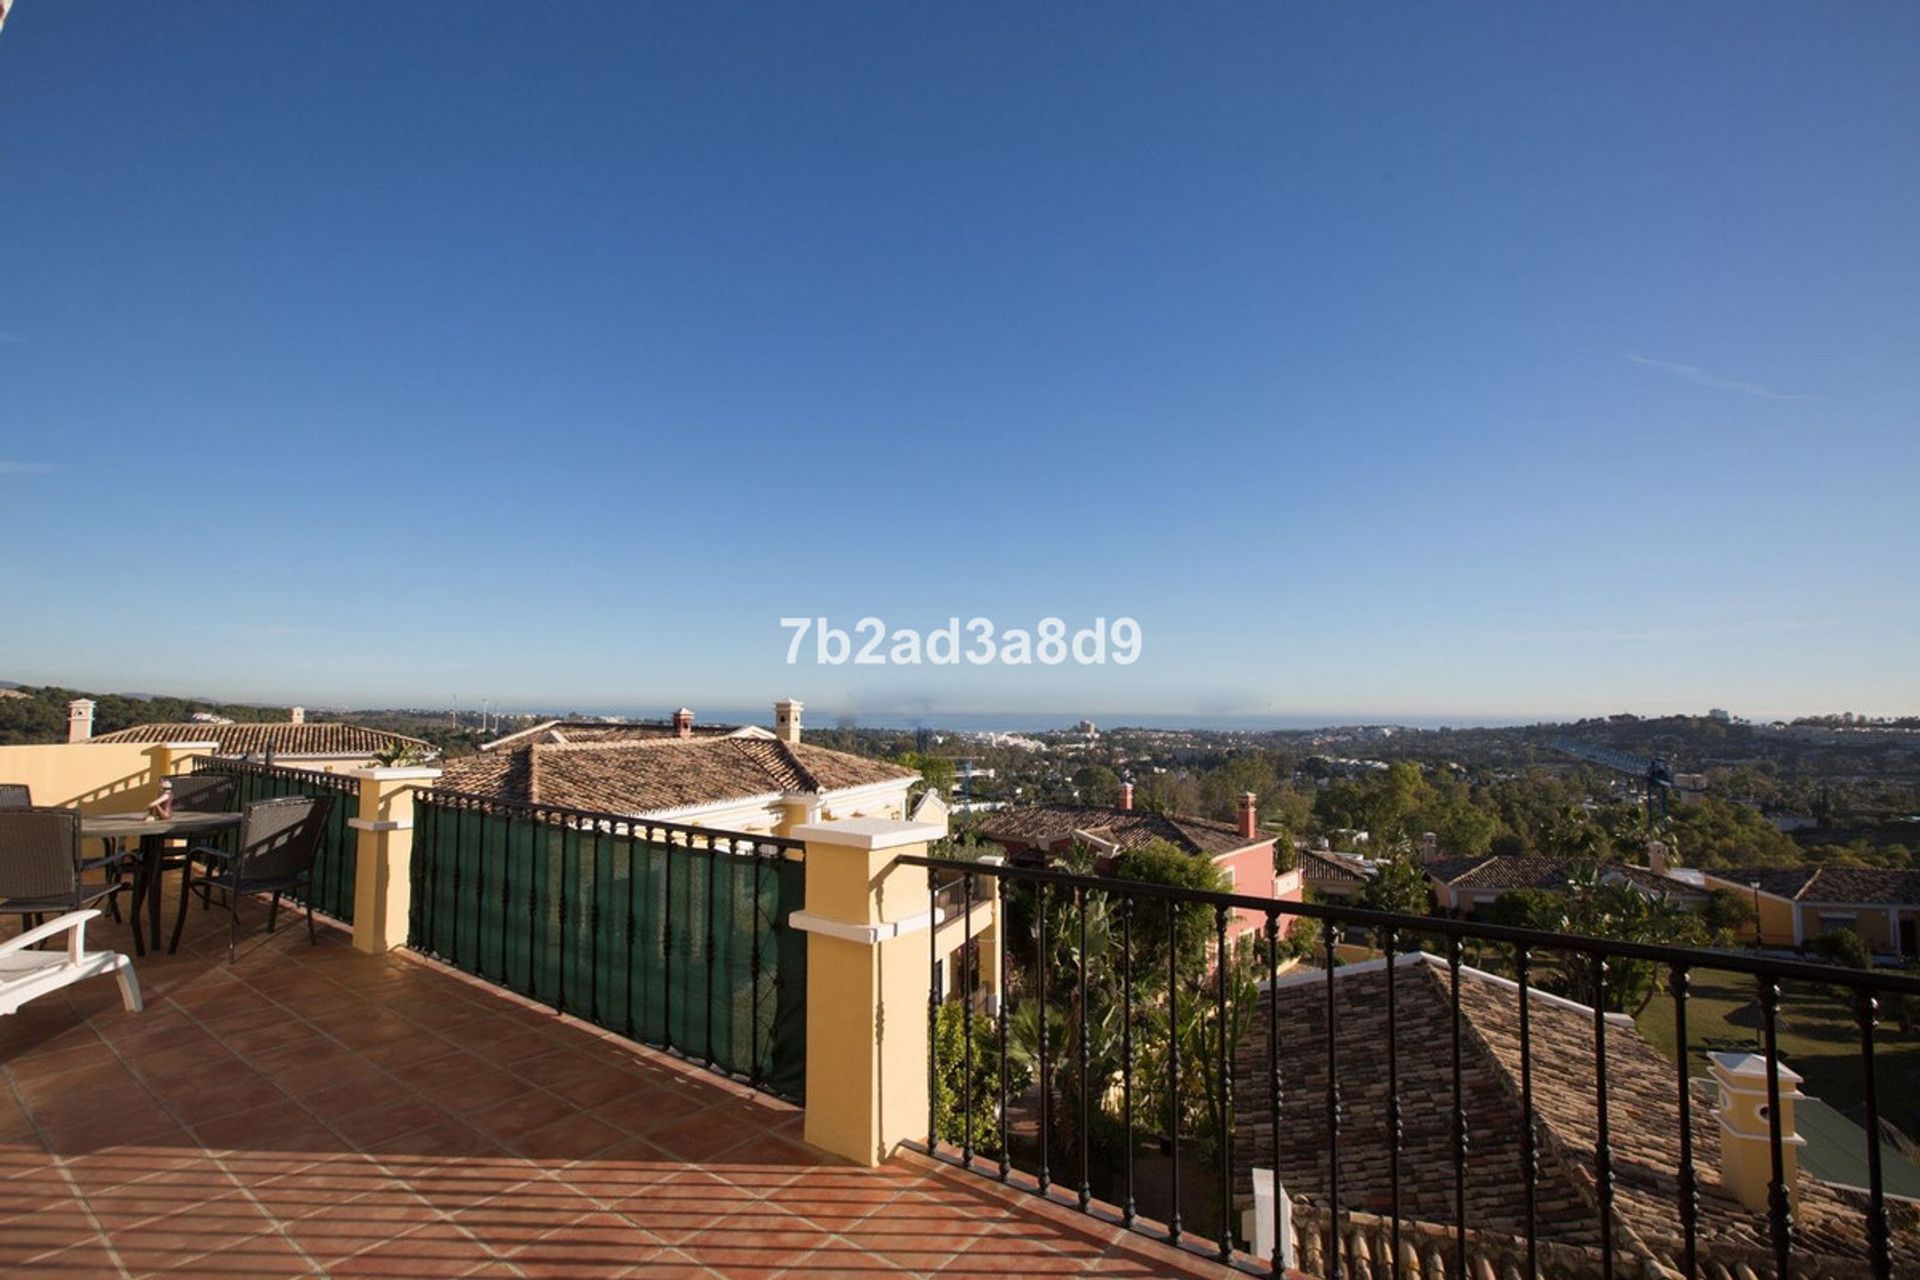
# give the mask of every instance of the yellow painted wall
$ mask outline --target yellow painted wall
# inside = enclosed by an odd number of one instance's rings
[[[1794,903],[1769,896],[1763,893],[1759,899],[1759,917],[1763,942],[1769,946],[1791,947],[1796,943],[1794,923],[1798,908]]]
[[[76,806],[88,813],[143,809],[157,794],[156,769],[172,756],[166,746],[151,744],[65,743],[61,744],[0,746],[0,781],[26,783],[31,789],[36,806]]]

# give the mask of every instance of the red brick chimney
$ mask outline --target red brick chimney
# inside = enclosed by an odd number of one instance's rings
[[[691,738],[694,716],[693,710],[683,707],[674,712],[673,725],[676,738]]]
[[[1133,808],[1133,785],[1129,782],[1124,782],[1120,784],[1119,792],[1118,809],[1123,812],[1131,812]]]
[[[1257,817],[1257,794],[1252,792],[1246,792],[1240,796],[1238,804],[1238,832],[1241,838],[1251,840],[1256,837],[1258,828]]]

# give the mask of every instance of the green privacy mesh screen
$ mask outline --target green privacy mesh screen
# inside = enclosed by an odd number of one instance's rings
[[[793,842],[566,810],[506,804],[458,793],[434,791],[417,793],[409,945],[477,976],[634,1039],[661,1045],[798,1102],[804,1091],[805,937],[789,926],[789,916],[803,905],[804,870]]]

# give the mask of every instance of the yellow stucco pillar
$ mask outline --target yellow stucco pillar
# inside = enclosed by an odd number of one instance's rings
[[[928,1103],[927,1014],[931,904],[926,868],[900,865],[901,856],[923,855],[929,842],[946,836],[944,825],[867,818],[797,825],[789,835],[805,842],[806,910],[792,916],[793,925],[809,933],[807,984],[807,1076],[804,1136],[809,1143],[867,1166],[884,1162],[907,1138],[925,1136]]]
[[[1711,1075],[1719,1090],[1718,1117],[1721,1132],[1722,1182],[1751,1212],[1764,1213],[1769,1209],[1772,1177],[1771,1125],[1768,1116],[1768,1059],[1758,1054],[1730,1052],[1709,1053]],[[1795,1102],[1805,1096],[1796,1088],[1803,1078],[1782,1064],[1778,1068],[1784,1185],[1791,1199],[1797,1201],[1798,1150],[1807,1141],[1796,1133]]]
[[[348,820],[357,835],[353,939],[355,949],[374,955],[407,943],[410,901],[410,864],[413,840],[413,792],[419,786],[429,786],[442,775],[439,769],[423,767],[377,767],[348,771],[359,781],[359,813]]]

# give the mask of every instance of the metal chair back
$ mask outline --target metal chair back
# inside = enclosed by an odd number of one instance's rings
[[[259,801],[247,806],[244,814],[234,875],[240,884],[287,881],[310,872],[317,856],[334,799],[332,795],[290,797]]]
[[[176,812],[215,813],[232,812],[237,794],[237,781],[234,777],[220,774],[200,774],[172,778],[173,807]]]
[[[80,815],[73,809],[25,807],[0,809],[0,901],[44,901],[54,899],[80,899],[81,861]]]
[[[0,809],[27,808],[32,806],[31,790],[29,784],[0,782]]]

